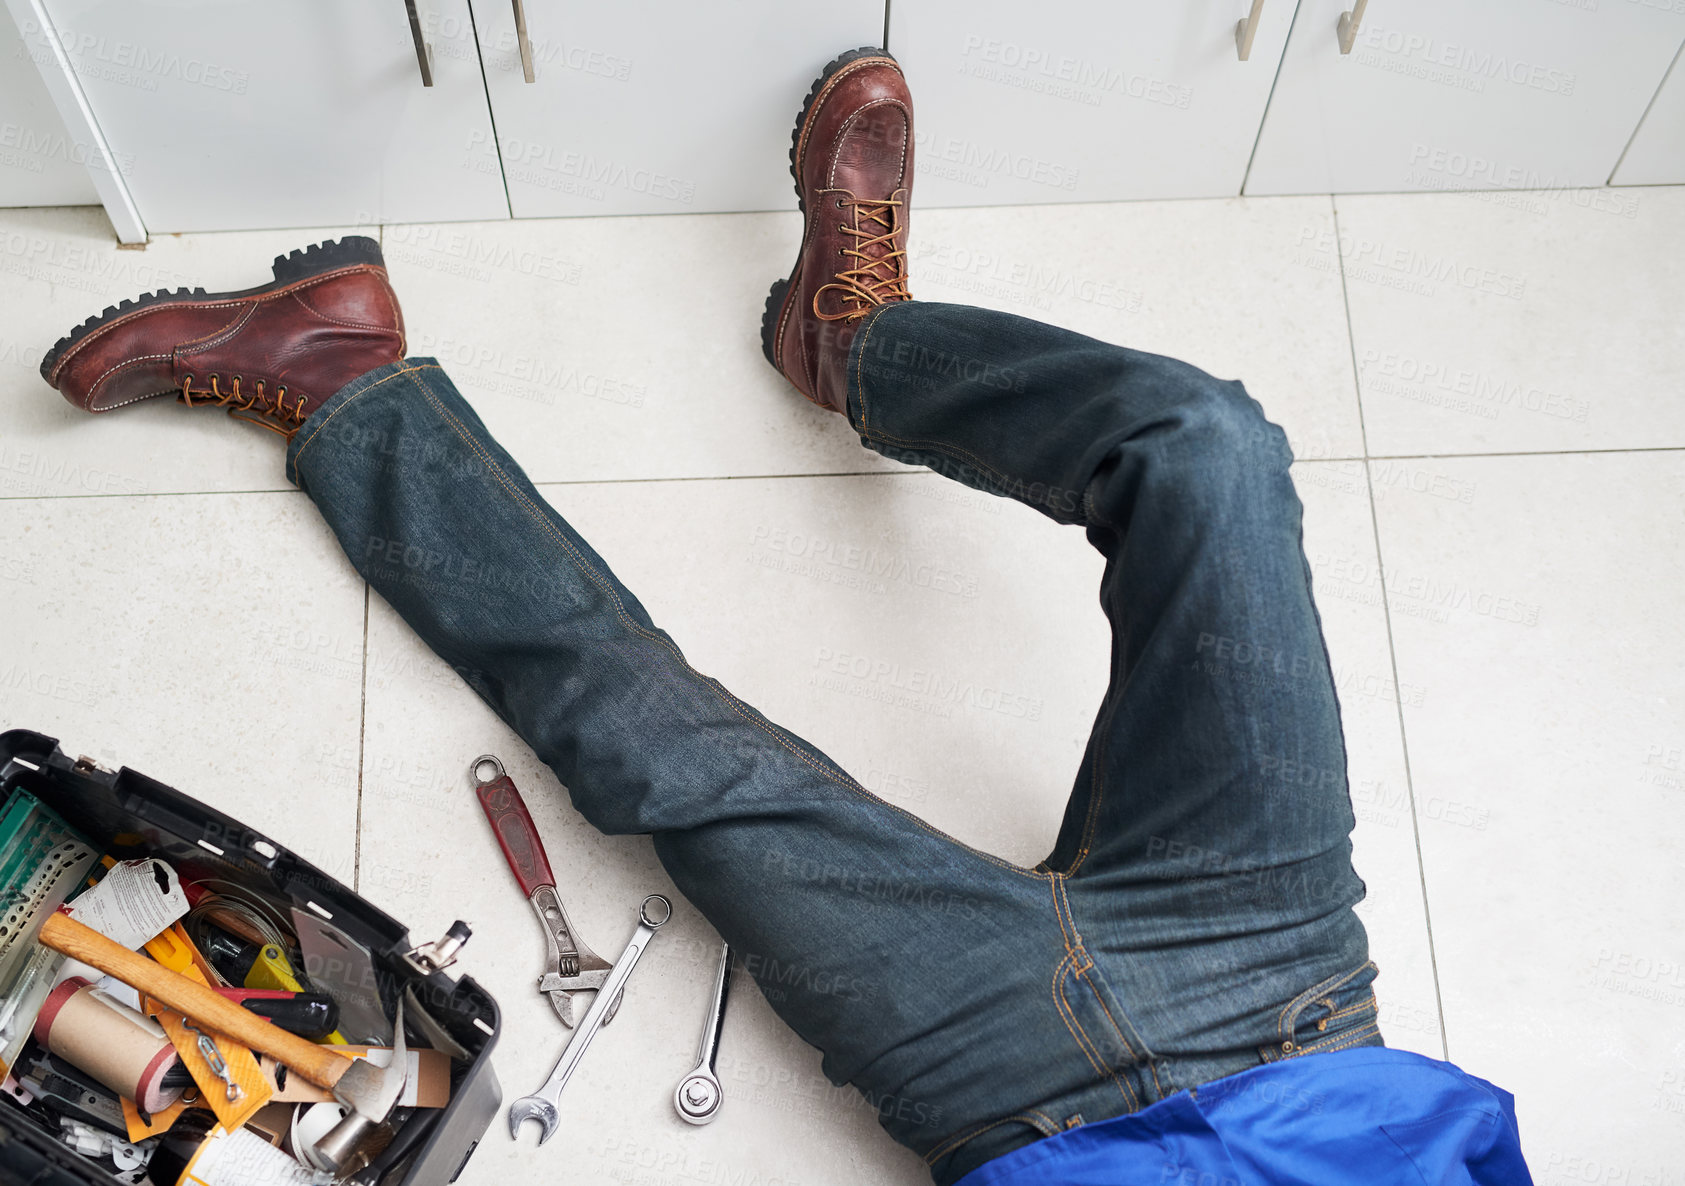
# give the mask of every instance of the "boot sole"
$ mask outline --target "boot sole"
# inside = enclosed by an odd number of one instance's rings
[[[866,46],[845,52],[826,65],[803,101],[792,133],[790,154],[790,167],[800,213],[806,215],[805,198],[801,186],[803,136],[814,106],[833,76],[851,64],[865,58],[881,58],[895,63],[894,57],[882,48]],[[806,251],[806,232],[804,224],[804,240],[798,256],[797,270],[790,278],[776,281],[771,286],[764,309],[761,335],[764,356],[777,369],[777,330],[782,321],[787,295],[797,288],[801,255]]]
[[[379,243],[365,236],[348,236],[340,240],[324,242],[275,258],[272,264],[273,282],[245,290],[210,294],[203,288],[161,289],[108,307],[57,341],[43,359],[40,369],[43,379],[53,386],[52,375],[59,361],[70,350],[92,333],[134,314],[158,305],[183,301],[201,302],[244,299],[274,291],[324,273],[364,264],[385,267]]]

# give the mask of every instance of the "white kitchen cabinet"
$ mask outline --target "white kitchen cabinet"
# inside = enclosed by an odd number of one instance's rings
[[[177,0],[46,0],[46,9],[148,231],[159,232],[507,217],[506,205],[478,59],[434,53],[434,87],[423,87],[403,0],[324,0],[181,2]],[[467,0],[420,0],[426,25],[468,27]]]
[[[0,207],[97,204],[99,200],[87,169],[89,146],[68,134],[9,12],[0,5]]]
[[[1337,26],[1352,0],[1301,0],[1246,184],[1247,194],[1578,187],[1604,185],[1685,36],[1685,4],[1664,0],[1369,0],[1349,54],[1341,54]]]
[[[1200,0],[1196,3],[1164,3],[1160,0],[893,0],[888,47],[904,65],[916,104],[917,199],[922,206],[982,205],[1238,194],[1291,20],[1294,0],[1264,0],[1248,60],[1240,61],[1235,26],[1252,11],[1250,0]]]
[[[1685,184],[1685,50],[1682,50],[1652,102],[1611,180],[1615,185]]]
[[[795,207],[787,154],[799,105],[824,64],[846,50],[882,42],[884,0],[836,0],[822,5],[776,0],[614,0],[525,0],[525,12],[535,79],[525,83],[509,0],[475,0],[473,5],[512,211],[517,216],[630,214],[781,209]]]

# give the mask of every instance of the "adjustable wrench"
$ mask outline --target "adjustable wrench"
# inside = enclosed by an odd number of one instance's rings
[[[547,953],[544,971],[537,981],[538,992],[547,995],[559,1020],[571,1029],[575,1023],[573,993],[601,989],[610,972],[610,964],[585,944],[572,924],[558,894],[554,876],[536,826],[518,790],[497,757],[487,754],[475,759],[469,771],[475,792],[513,873],[537,915],[545,935]],[[602,1022],[611,1022],[621,1002],[615,995]],[[495,774],[484,780],[480,771],[488,766]]]
[[[559,1120],[558,1103],[561,1092],[580,1063],[593,1037],[606,1021],[610,997],[617,1001],[644,948],[657,930],[672,916],[671,904],[665,897],[652,893],[640,905],[638,928],[596,995],[590,1008],[545,1083],[534,1093],[516,1100],[509,1106],[508,1117],[511,1137],[516,1139],[525,1120],[536,1120],[541,1124],[540,1145],[553,1135]]]

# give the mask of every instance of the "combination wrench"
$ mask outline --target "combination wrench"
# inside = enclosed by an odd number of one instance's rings
[[[729,944],[723,944],[715,982],[713,999],[698,1049],[697,1066],[679,1083],[674,1094],[674,1106],[681,1119],[695,1125],[708,1124],[716,1116],[723,1099],[723,1089],[714,1070],[717,1058],[729,989],[732,954]]]
[[[658,893],[645,898],[639,909],[639,925],[594,998],[590,1007],[545,1083],[534,1093],[516,1100],[508,1109],[510,1136],[517,1139],[522,1125],[528,1120],[536,1120],[541,1124],[540,1146],[554,1134],[559,1120],[558,1104],[560,1094],[581,1061],[592,1039],[604,1023],[644,949],[657,930],[671,918],[671,903]]]

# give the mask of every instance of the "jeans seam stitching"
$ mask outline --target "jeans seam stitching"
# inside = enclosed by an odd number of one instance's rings
[[[1072,954],[1068,952],[1056,965],[1051,985],[1052,995],[1058,1012],[1088,1063],[1099,1078],[1115,1077],[1099,1060],[1066,997],[1061,983],[1068,966],[1072,961]]]
[[[666,649],[683,667],[709,687],[721,701],[746,722],[753,725],[827,781],[892,810],[932,836],[971,853],[999,867],[1037,879],[1040,875],[963,844],[913,815],[869,793],[850,779],[838,777],[818,763],[815,756],[788,740],[764,722],[744,711],[748,707],[714,679],[692,668],[676,645],[637,625],[626,612],[620,597],[602,577],[510,481],[503,469],[466,428],[426,387],[416,382],[426,399],[484,464],[505,491],[573,561],[578,570],[608,598],[616,616],[630,633]]]
[[[1085,983],[1112,1027],[1130,1060],[1137,1063],[1145,1062],[1157,1088],[1162,1092],[1162,1086],[1159,1082],[1156,1071],[1150,1061],[1142,1059],[1136,1052],[1133,1046],[1125,1035],[1099,991],[1095,982],[1079,971],[1077,975]],[[1093,962],[1090,956],[1088,967],[1094,967]]]
[[[1368,1036],[1378,1036],[1379,1032],[1378,1022],[1371,1022],[1348,1034],[1343,1034],[1296,1050],[1290,1057],[1302,1057],[1309,1054],[1333,1052],[1361,1043]]]
[[[1291,1030],[1297,1025],[1298,1015],[1317,995],[1332,992],[1367,969],[1375,966],[1372,960],[1366,960],[1363,964],[1344,973],[1338,974],[1306,990],[1288,1002],[1278,1016],[1278,1037],[1291,1038]]]
[[[1084,949],[1083,955],[1088,960],[1084,968],[1075,970],[1075,974],[1088,986],[1118,1037],[1130,1061],[1138,1061],[1138,1057],[1132,1045],[1122,1031],[1108,1007],[1100,995],[1095,984],[1085,973],[1095,965]]]
[[[1131,1110],[1137,1110],[1140,1106],[1139,1098],[1133,1087],[1116,1068],[1106,1064],[1097,1045],[1089,1035],[1061,986],[1060,991],[1061,999],[1071,1014],[1072,1021],[1081,1034],[1086,1054],[1090,1049],[1093,1053],[1091,1060],[1097,1062],[1101,1070],[1102,1077],[1110,1079],[1117,1088]],[[1092,985],[1074,968],[1074,959],[1067,975],[1076,975],[1093,994]]]
[[[1021,1122],[1021,1117],[1032,1115],[1038,1116],[1057,1132],[1059,1126],[1043,1113],[1035,1109],[1028,1109],[1023,1112],[1018,1113],[989,1122],[973,1130],[963,1130],[959,1133],[949,1137],[923,1157],[927,1166],[931,1165],[952,1150],[993,1129],[1009,1123]]]
[[[1060,928],[1063,940],[1067,953],[1071,952],[1073,947],[1071,937],[1071,933],[1074,928],[1074,918],[1069,929],[1066,924],[1065,913],[1060,904],[1059,888],[1064,875],[1060,873],[1054,873],[1050,875],[1049,885],[1053,898],[1056,920]]]
[[[1057,884],[1056,909],[1062,904],[1062,913],[1070,919],[1070,933],[1077,935],[1077,948],[1086,962],[1084,968],[1076,972],[1086,985],[1115,1031],[1126,1053],[1132,1061],[1145,1063],[1162,1099],[1163,1088],[1149,1048],[1131,1022],[1130,1029],[1135,1035],[1136,1042],[1131,1042],[1100,992],[1097,983],[1082,973],[1096,965],[1083,944],[1068,901],[1068,877],[1060,875]],[[1136,1054],[1137,1043],[1142,1053]],[[1062,932],[1065,925],[1061,919]]]
[[[1133,1110],[1140,1107],[1139,1099],[1132,1086],[1124,1081],[1115,1068],[1105,1067],[1103,1059],[1097,1062],[1099,1051],[1087,1034],[1060,985],[1061,970],[1064,964],[1069,963],[1071,972],[1080,979],[1106,1015],[1130,1060],[1135,1060],[1134,1048],[1124,1035],[1090,979],[1082,974],[1095,964],[1082,942],[1069,908],[1068,891],[1064,876],[1056,873],[1052,880],[1056,918],[1059,923],[1066,947],[1066,957],[1055,971],[1055,984],[1060,1002],[1070,1014],[1069,1027],[1072,1022],[1082,1034],[1078,1045],[1086,1044],[1083,1053],[1088,1054],[1091,1047],[1094,1052],[1089,1060],[1104,1077],[1109,1075]],[[1082,968],[1075,966],[1080,957]]]
[[[1041,1118],[1054,1132],[1047,1135],[1060,1132],[1060,1125],[1051,1117],[1039,1109],[1030,1108],[1017,1115],[1031,1115]]]
[[[1106,757],[1109,752],[1111,737],[1109,726],[1119,711],[1120,699],[1112,695],[1113,688],[1108,687],[1106,702],[1102,705],[1101,720],[1096,722],[1095,731],[1098,741],[1091,781],[1092,798],[1077,852],[1065,874],[1074,874],[1081,868],[1093,847],[1105,792]],[[1098,513],[1091,498],[1085,495],[1092,521],[1120,535],[1118,527]]]
[[[861,340],[860,350],[855,360],[856,374],[856,385],[860,394],[861,417],[860,430],[863,434],[871,435],[868,429],[868,399],[865,386],[863,368],[866,350],[876,322],[891,306],[883,305],[868,317]],[[846,418],[846,392],[844,412]]]
[[[1365,1001],[1331,1013],[1326,1021],[1331,1022],[1340,1018],[1354,1014],[1378,1009],[1378,1002],[1372,997]]]
[[[403,375],[426,369],[443,369],[435,364],[425,364],[415,367],[404,368],[352,393],[322,421],[303,442],[291,460],[294,478],[296,482],[298,471],[298,464],[304,452],[314,440],[341,411],[361,395]]]

